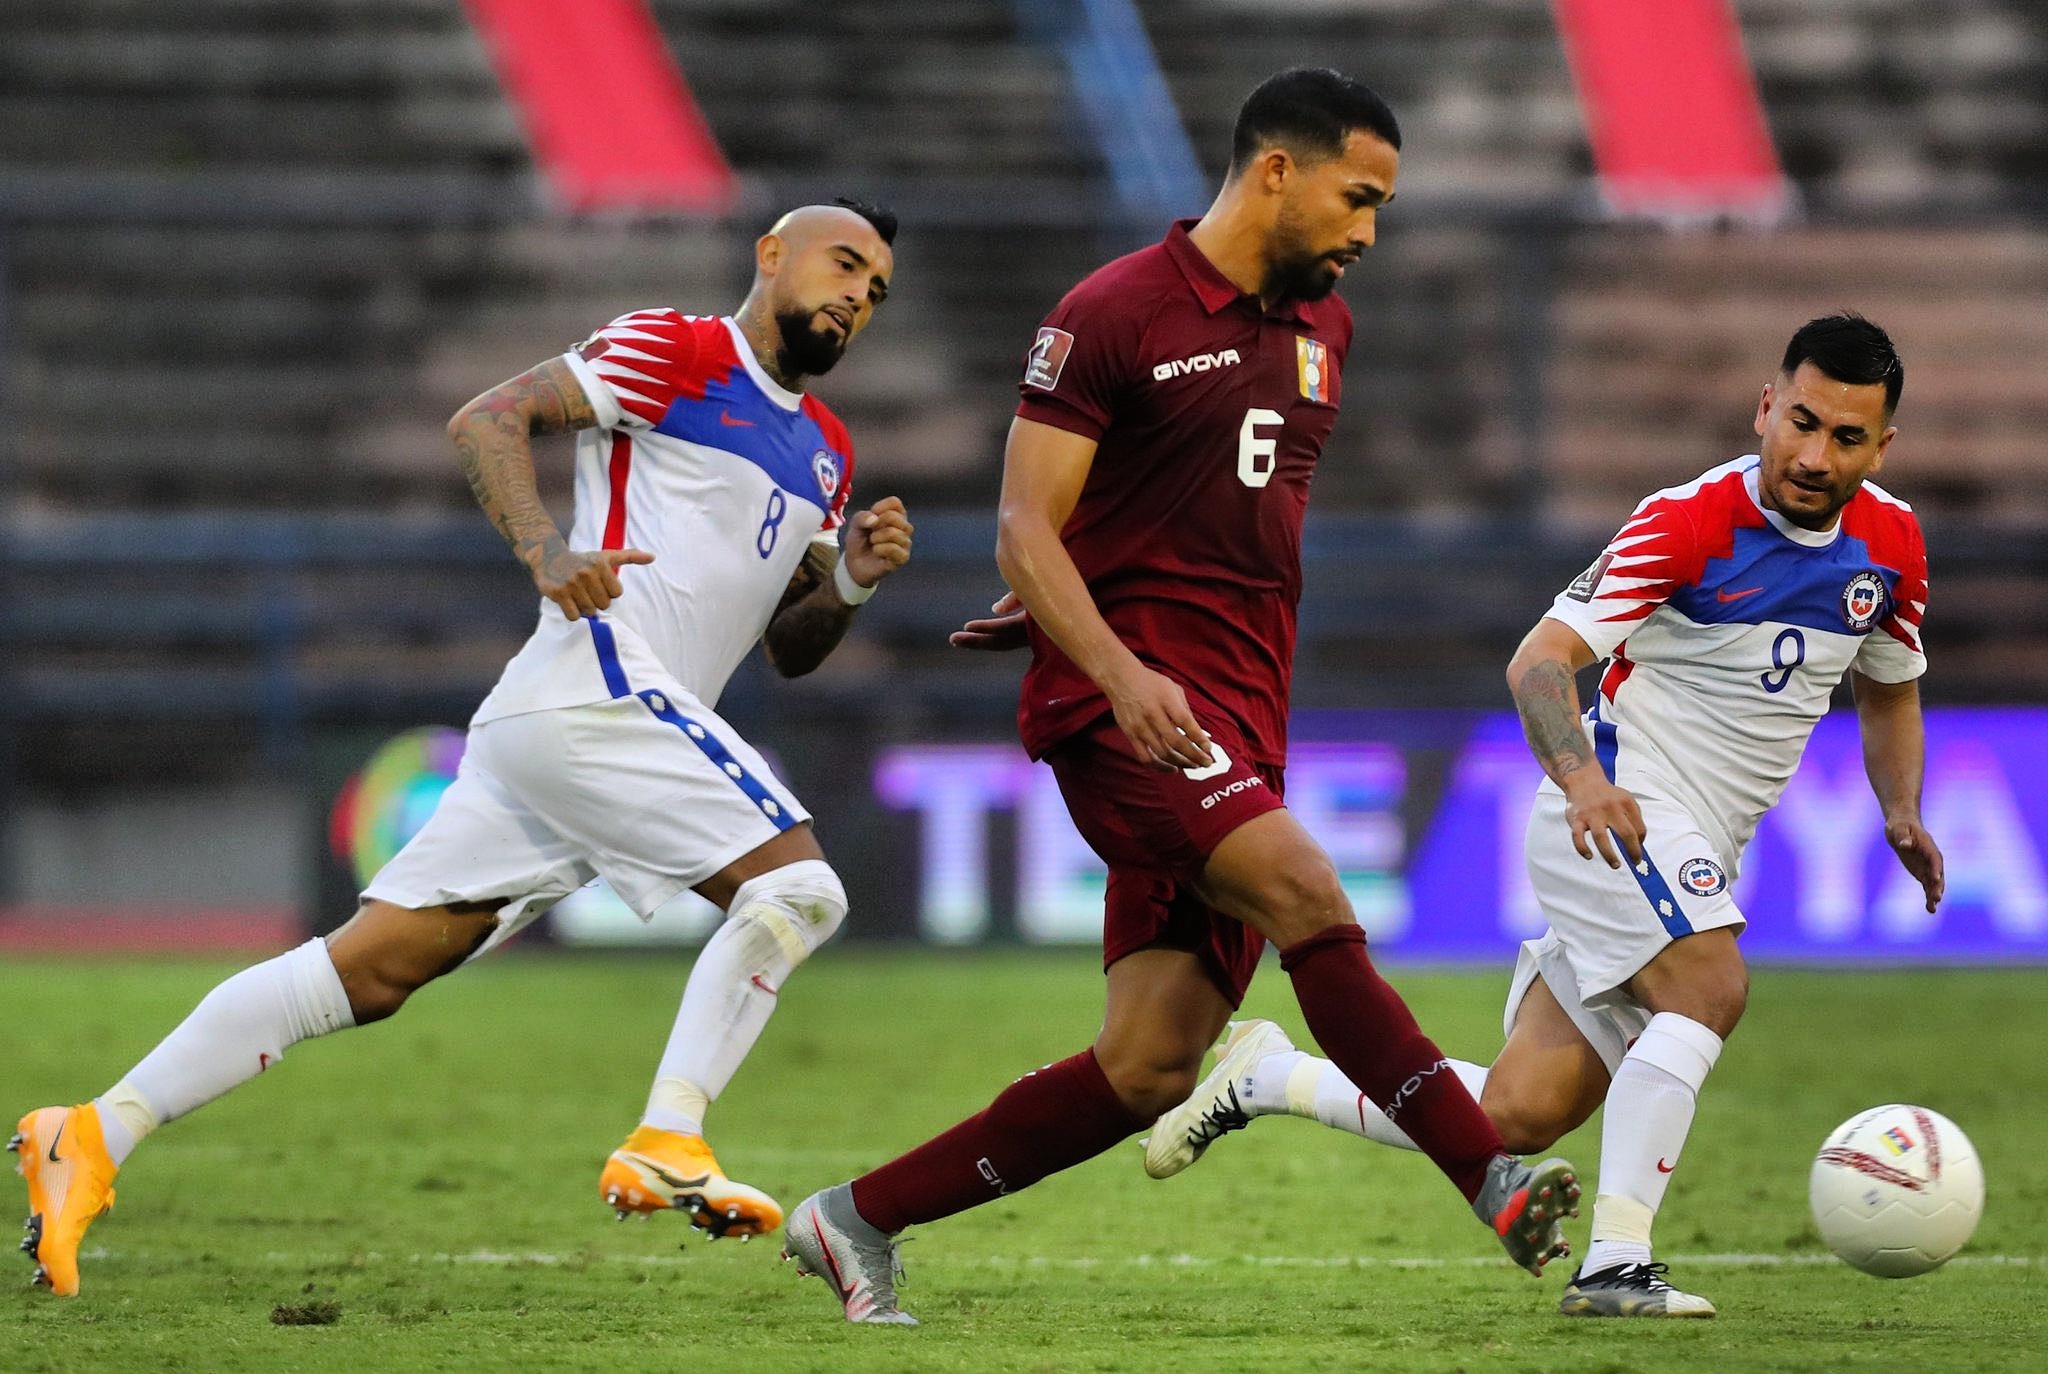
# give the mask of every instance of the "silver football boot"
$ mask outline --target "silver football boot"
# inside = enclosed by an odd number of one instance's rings
[[[854,1206],[850,1184],[841,1184],[807,1197],[792,1209],[784,1225],[783,1260],[795,1259],[799,1276],[820,1276],[833,1283],[849,1322],[916,1326],[916,1319],[899,1309],[895,1285],[905,1277],[895,1240],[863,1219]]]
[[[1665,1279],[1669,1267],[1662,1263],[1632,1263],[1611,1266],[1596,1272],[1575,1274],[1564,1292],[1558,1311],[1567,1316],[1658,1318],[1713,1318],[1718,1311],[1709,1299],[1678,1290]]]
[[[1510,1155],[1496,1156],[1478,1196],[1472,1203],[1474,1213],[1493,1230],[1512,1260],[1531,1274],[1540,1276],[1547,1261],[1569,1254],[1569,1247],[1562,1234],[1561,1221],[1566,1216],[1577,1216],[1581,1190],[1572,1165],[1562,1158],[1547,1159],[1533,1168]]]

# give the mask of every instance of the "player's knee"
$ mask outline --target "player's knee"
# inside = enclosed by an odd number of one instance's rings
[[[1730,1035],[1746,1010],[1749,987],[1747,968],[1738,964],[1732,969],[1721,973],[1704,993],[1702,1014],[1694,1017],[1724,1039]]]
[[[1730,1035],[1746,1010],[1749,982],[1746,967],[1738,961],[1697,971],[1681,987],[1667,992],[1652,1005],[1654,1010],[1676,1012],[1699,1023],[1724,1039]]]
[[[736,890],[729,907],[729,920],[740,924],[743,935],[761,946],[763,955],[778,953],[791,970],[805,961],[839,929],[849,906],[843,886],[831,866],[820,860],[801,860],[749,879]]]
[[[1105,1074],[1120,1101],[1135,1114],[1156,1118],[1184,1101],[1194,1091],[1199,1075],[1194,1067],[1140,1063],[1124,1066],[1113,1074],[1105,1065]]]
[[[1549,1150],[1566,1132],[1558,1123],[1538,1117],[1517,1115],[1512,1111],[1498,1116],[1488,1107],[1488,1114],[1502,1140],[1504,1148],[1511,1153],[1519,1155],[1535,1154]]]
[[[330,952],[356,1025],[361,1026],[387,1018],[396,1013],[414,991],[431,979],[431,975],[420,976],[415,963],[392,950],[331,947]]]
[[[1703,1025],[1725,1039],[1746,1012],[1749,986],[1748,969],[1739,954],[1732,929],[1717,928],[1674,941],[1633,980],[1628,988],[1650,1011],[1678,1013]]]
[[[495,903],[466,903],[416,911],[372,899],[346,924],[327,938],[329,955],[358,1025],[390,1017],[419,988],[459,966],[487,939],[497,922]]]
[[[1194,1091],[1199,1075],[1203,1047],[1197,1046],[1191,1055],[1169,1045],[1120,1043],[1105,1037],[1095,1044],[1095,1057],[1117,1098],[1134,1113],[1155,1117],[1180,1104]]]
[[[1321,855],[1266,872],[1251,896],[1259,919],[1252,924],[1283,947],[1315,935],[1333,925],[1355,919],[1334,866]]]
[[[1531,1090],[1528,1085],[1515,1085],[1498,1082],[1498,1075],[1490,1076],[1481,1093],[1480,1105],[1500,1136],[1505,1148],[1514,1154],[1530,1154],[1546,1150],[1579,1123],[1571,1119],[1569,1104],[1555,1095]]]

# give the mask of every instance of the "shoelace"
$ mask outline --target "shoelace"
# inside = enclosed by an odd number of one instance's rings
[[[1661,1262],[1635,1265],[1633,1277],[1640,1278],[1646,1286],[1653,1291],[1668,1291],[1673,1288],[1664,1277],[1668,1270],[1668,1264]]]
[[[1654,1293],[1675,1291],[1664,1277],[1669,1267],[1667,1263],[1661,1262],[1631,1264],[1585,1276],[1585,1282],[1599,1282],[1630,1286],[1640,1286]]]
[[[890,1266],[892,1285],[907,1286],[907,1274],[901,1258],[901,1247],[916,1237],[905,1237],[891,1240],[888,1251]]]
[[[1233,1084],[1227,1087],[1228,1103],[1219,1102],[1204,1113],[1188,1131],[1188,1143],[1193,1146],[1203,1146],[1232,1131],[1248,1126],[1250,1117],[1243,1109]]]

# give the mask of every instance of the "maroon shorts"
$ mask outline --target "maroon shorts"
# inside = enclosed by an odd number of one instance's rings
[[[1205,905],[1189,886],[1223,838],[1248,821],[1283,806],[1283,770],[1250,762],[1241,734],[1227,721],[1197,710],[1197,716],[1220,755],[1203,776],[1160,771],[1139,762],[1113,716],[1106,714],[1046,755],[1078,831],[1108,867],[1103,943],[1105,968],[1139,949],[1156,947],[1192,951],[1234,1007],[1241,1002],[1265,945],[1264,937],[1246,925]]]

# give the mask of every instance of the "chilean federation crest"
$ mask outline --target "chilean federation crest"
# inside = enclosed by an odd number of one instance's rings
[[[1679,882],[1692,895],[1704,897],[1717,895],[1725,889],[1727,882],[1725,870],[1714,860],[1704,857],[1698,857],[1686,861],[1678,867]]]
[[[828,449],[815,450],[812,460],[813,468],[822,493],[828,502],[835,494],[839,485],[840,475],[837,459]]]
[[[1884,608],[1886,596],[1883,580],[1876,572],[1865,570],[1854,575],[1847,583],[1842,593],[1842,611],[1849,628],[1859,632],[1868,630],[1878,619]]]

